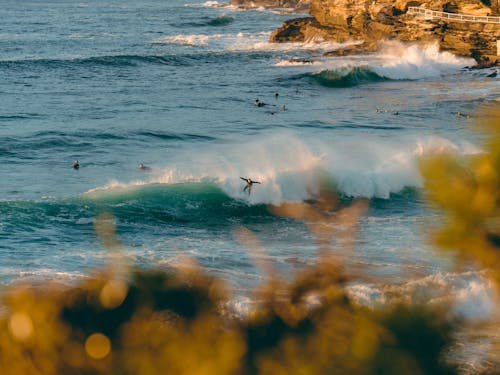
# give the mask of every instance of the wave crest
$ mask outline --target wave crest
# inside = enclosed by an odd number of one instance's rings
[[[315,81],[324,86],[329,87],[343,88],[348,87],[352,87],[357,85],[388,80],[388,78],[380,75],[368,67],[354,67],[352,68],[343,68],[336,70],[324,70],[318,73],[309,73],[305,75],[310,77]]]
[[[186,152],[190,156],[178,154],[167,168],[155,168],[150,180],[133,182],[126,184],[115,183],[92,190],[115,190],[140,185],[189,183],[200,184],[211,183],[232,199],[244,201],[249,204],[278,204],[284,201],[301,201],[314,198],[326,181],[344,197],[382,198],[387,199],[407,188],[416,189],[421,188],[422,182],[418,167],[418,157],[444,151],[463,155],[478,152],[474,147],[467,145],[460,145],[439,137],[399,139],[397,143],[388,140],[372,139],[336,139],[329,141],[315,139],[307,140],[288,134],[278,134],[244,144],[215,146],[204,151],[198,149]],[[239,177],[249,177],[263,183],[256,186],[250,195],[243,191],[245,185]]]
[[[234,18],[229,16],[225,14],[223,14],[207,22],[208,25],[211,26],[224,26],[229,24],[233,22],[234,20]]]

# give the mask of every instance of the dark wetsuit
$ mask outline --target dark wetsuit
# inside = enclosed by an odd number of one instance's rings
[[[253,181],[251,178],[247,178],[239,177],[243,180],[248,184],[243,188],[244,193],[246,191],[248,191],[249,196],[250,195],[252,186],[254,184],[259,184],[261,183],[257,181]]]

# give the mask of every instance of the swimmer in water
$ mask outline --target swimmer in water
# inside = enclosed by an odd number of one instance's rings
[[[74,160],[73,164],[73,168],[75,169],[79,169],[80,165],[78,160]]]
[[[248,191],[249,196],[250,195],[252,186],[254,184],[261,184],[261,182],[255,181],[250,178],[247,178],[239,177],[243,180],[248,184],[243,188],[243,192]]]
[[[258,99],[256,99],[255,103],[258,107],[262,107],[266,105],[267,104],[263,102]]]
[[[151,170],[151,168],[147,166],[146,166],[142,163],[139,164],[139,169],[142,170]]]

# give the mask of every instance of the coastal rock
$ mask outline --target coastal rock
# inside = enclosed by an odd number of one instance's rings
[[[320,39],[341,42],[360,40],[365,42],[340,53],[362,53],[376,48],[377,43],[382,40],[396,39],[406,42],[425,42],[437,41],[441,49],[458,55],[474,57],[479,64],[498,64],[500,58],[497,54],[497,42],[500,38],[500,24],[492,24],[454,21],[439,19],[424,19],[407,13],[409,6],[422,6],[429,9],[451,13],[460,13],[481,16],[487,15],[498,16],[498,7],[488,7],[478,0],[463,1],[433,0],[426,2],[409,0],[311,0],[310,9],[310,17],[287,21],[270,36],[271,42],[302,41]]]
[[[283,26],[275,30],[270,37],[273,42],[299,42],[322,39],[329,39],[334,30],[326,26],[320,24],[315,18],[309,17],[299,18],[286,21]]]
[[[308,12],[311,0],[230,0],[230,4],[241,8],[248,9],[256,8],[260,7],[271,8],[288,8],[298,12]]]

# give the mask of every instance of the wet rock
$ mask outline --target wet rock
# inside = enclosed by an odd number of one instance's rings
[[[230,0],[230,4],[236,6],[247,9],[262,7],[269,8],[287,8],[292,9],[295,11],[306,12],[308,11],[311,0]]]

